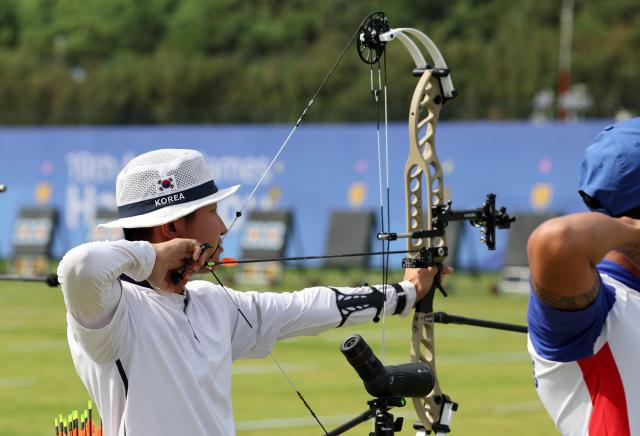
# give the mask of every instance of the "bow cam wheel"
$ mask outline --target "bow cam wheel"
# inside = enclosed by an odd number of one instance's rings
[[[358,54],[363,61],[368,64],[373,64],[377,62],[383,53],[386,42],[380,40],[380,35],[390,30],[388,20],[383,12],[375,12],[368,16],[361,26],[358,33],[357,46]]]

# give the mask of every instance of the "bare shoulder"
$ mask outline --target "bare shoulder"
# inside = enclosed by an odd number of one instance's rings
[[[531,277],[531,283],[533,291],[538,298],[549,306],[557,309],[569,311],[579,310],[587,307],[595,300],[600,289],[600,280],[595,266],[606,252],[600,253],[601,248],[596,246],[598,241],[591,233],[583,228],[584,223],[591,217],[587,214],[577,214],[557,218],[547,221],[538,227],[529,238],[527,248]]]

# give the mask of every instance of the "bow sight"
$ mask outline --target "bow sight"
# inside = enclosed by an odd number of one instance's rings
[[[435,205],[432,209],[431,229],[402,233],[386,232],[378,233],[377,239],[389,241],[408,238],[415,239],[440,237],[444,235],[445,229],[451,221],[468,221],[472,226],[481,228],[480,232],[483,236],[479,239],[490,250],[495,250],[495,229],[508,229],[516,218],[509,215],[504,206],[496,211],[495,200],[495,194],[489,193],[482,207],[474,209],[456,210],[451,209],[451,200],[443,205]],[[410,257],[403,259],[402,266],[406,268],[423,268],[438,264],[437,259],[448,256],[448,249],[445,245],[435,247],[422,247],[416,257]]]

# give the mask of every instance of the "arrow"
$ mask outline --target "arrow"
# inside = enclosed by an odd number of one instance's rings
[[[398,254],[415,253],[420,250],[397,250],[395,251],[383,251],[369,252],[349,253],[328,255],[316,256],[284,257],[261,259],[245,259],[237,260],[233,258],[225,258],[221,261],[216,262],[210,261],[205,264],[210,268],[220,265],[223,266],[235,266],[239,264],[257,263],[281,261],[306,260],[311,260],[335,258],[357,257],[362,256],[378,256],[392,254]]]

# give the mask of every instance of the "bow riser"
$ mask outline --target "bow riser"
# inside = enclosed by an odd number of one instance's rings
[[[438,158],[435,145],[436,128],[443,100],[441,90],[440,78],[435,76],[431,70],[425,70],[414,91],[409,114],[409,153],[405,169],[405,185],[407,205],[407,228],[409,232],[433,229],[433,206],[444,204],[444,192],[443,173]],[[412,324],[411,362],[424,362],[436,373],[433,313],[433,291],[416,308]],[[438,422],[442,414],[443,396],[437,377],[433,391],[426,397],[413,399],[414,406],[419,419],[427,431],[431,431],[434,423]],[[441,264],[446,256],[446,235],[442,236],[407,240],[407,248],[413,250],[425,248],[436,255],[431,260]]]
[[[435,132],[443,99],[440,93],[440,80],[432,74],[430,70],[426,70],[419,81],[413,96],[409,116],[409,137],[410,141],[408,158],[405,167],[405,184],[407,204],[407,228],[409,232],[433,229],[433,221],[432,206],[444,204],[444,186],[442,169],[437,156],[435,145]],[[446,236],[439,237],[408,239],[407,249],[414,250],[425,248],[440,248],[446,247]],[[446,256],[446,250],[434,250],[438,253],[434,259],[438,263],[442,262]]]

